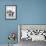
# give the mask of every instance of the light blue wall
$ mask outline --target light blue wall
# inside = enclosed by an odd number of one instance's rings
[[[0,0],[0,45],[2,43],[6,43],[7,44],[8,43],[8,39],[7,39],[9,32],[12,32],[10,31],[14,32],[15,31],[17,35],[18,30],[17,29],[17,25],[20,24],[46,24],[46,0]],[[5,5],[9,5],[9,4],[13,5],[11,4],[17,5],[17,19],[15,20],[5,20]],[[17,43],[17,40],[16,41]]]

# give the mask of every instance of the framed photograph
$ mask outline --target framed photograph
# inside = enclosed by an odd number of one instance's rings
[[[24,40],[28,40],[35,41],[46,41],[46,24],[19,24],[18,27],[18,42],[19,42],[24,43]],[[24,44],[22,45],[24,46]],[[22,41],[23,41],[23,42],[22,42]]]
[[[5,19],[14,20],[16,19],[16,5],[6,5],[5,8]]]

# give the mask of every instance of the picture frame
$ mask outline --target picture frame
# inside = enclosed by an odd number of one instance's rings
[[[46,41],[46,24],[18,24],[18,41],[20,43],[21,41],[24,41],[24,40],[31,40],[31,41]],[[28,30],[28,35],[26,34],[28,36],[27,39],[25,37],[23,37],[22,40],[21,37],[22,37],[22,32],[24,30],[24,31],[27,31]],[[36,31],[35,33],[34,31]],[[31,32],[33,32],[32,34]],[[25,36],[25,35],[23,35],[23,36]],[[31,36],[32,38],[30,38]],[[24,34],[24,32],[23,33]],[[35,36],[34,35],[35,35]],[[39,36],[38,36],[39,35]],[[30,36],[30,37],[29,36]],[[33,36],[33,37],[32,37]],[[37,37],[36,36],[37,36]],[[39,38],[38,38],[39,37]]]
[[[8,20],[16,20],[17,16],[16,18],[16,5],[5,5],[5,19]]]

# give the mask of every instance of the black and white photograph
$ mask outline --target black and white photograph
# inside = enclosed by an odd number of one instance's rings
[[[12,19],[10,20],[14,19],[12,20],[16,19],[16,5],[6,5],[5,8],[5,18],[8,19]]]
[[[39,44],[40,46],[40,42],[42,44],[44,42],[46,42],[46,25],[37,25],[31,24],[33,25],[29,24],[19,24],[18,27],[18,40],[20,44],[20,46],[31,46],[33,43],[33,46],[34,46],[35,43],[36,45]]]

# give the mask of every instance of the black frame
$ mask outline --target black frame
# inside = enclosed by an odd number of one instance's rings
[[[5,20],[16,20],[17,18],[17,6],[15,5],[5,5]],[[8,6],[15,6],[16,8],[16,18],[14,19],[7,19],[6,16],[6,7]]]

